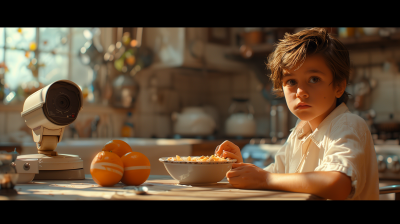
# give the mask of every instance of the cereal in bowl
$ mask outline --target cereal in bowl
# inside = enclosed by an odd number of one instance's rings
[[[176,161],[193,162],[208,162],[229,161],[233,159],[228,158],[224,158],[212,155],[210,156],[192,157],[191,156],[185,157],[181,157],[178,155],[175,156],[177,157],[170,157],[166,160],[171,161]]]

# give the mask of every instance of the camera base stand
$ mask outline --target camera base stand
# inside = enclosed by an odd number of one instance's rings
[[[82,167],[81,169],[67,170],[39,170],[39,173],[35,175],[34,179],[32,180],[80,180],[85,179],[85,175],[84,170]]]
[[[39,163],[39,173],[35,175],[34,180],[39,179],[48,179],[46,180],[53,179],[63,180],[76,179],[85,179],[85,173],[83,167],[83,160],[79,156],[70,154],[59,154],[56,156],[48,156],[44,154],[29,154],[27,155],[21,155],[16,158],[19,159],[26,158],[33,159],[38,159]]]

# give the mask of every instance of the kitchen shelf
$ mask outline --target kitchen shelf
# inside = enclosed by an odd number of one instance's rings
[[[338,38],[346,47],[349,51],[360,50],[369,50],[377,48],[400,47],[400,32],[390,34],[388,37],[382,37],[378,35],[357,37]],[[226,52],[225,57],[228,59],[244,62],[248,62],[260,60],[266,60],[268,56],[276,47],[272,44],[259,44],[257,45],[252,45],[250,46],[253,51],[253,54],[251,58],[244,58],[241,56],[239,47],[232,48],[230,51]]]
[[[253,53],[252,57],[248,58],[244,58],[241,56],[240,49],[237,47],[233,48],[225,53],[225,57],[228,59],[244,62],[255,61],[253,60],[262,59],[266,59],[269,53],[271,53],[275,48],[276,47],[272,44],[259,44],[255,45],[250,45],[251,50],[252,48]]]
[[[400,32],[395,32],[397,33],[393,33],[387,37],[382,37],[378,35],[368,36],[356,37],[342,38],[338,38],[347,48],[349,50],[370,50],[376,48],[377,48],[400,47]]]

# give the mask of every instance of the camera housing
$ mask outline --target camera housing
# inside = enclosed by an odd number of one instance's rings
[[[58,154],[53,150],[57,147],[57,143],[61,141],[65,126],[69,125],[75,121],[79,113],[82,108],[83,100],[82,92],[79,86],[74,82],[67,80],[58,80],[48,85],[32,94],[25,100],[21,117],[24,119],[27,126],[32,129],[33,139],[37,146],[39,154],[54,155]]]

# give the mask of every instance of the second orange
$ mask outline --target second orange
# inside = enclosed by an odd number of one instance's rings
[[[113,140],[106,143],[102,150],[103,151],[111,152],[116,154],[120,157],[124,156],[125,154],[133,151],[131,147],[124,141],[120,140]]]

